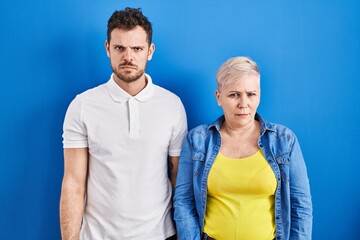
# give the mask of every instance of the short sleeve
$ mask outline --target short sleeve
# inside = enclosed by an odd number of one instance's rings
[[[88,147],[87,134],[86,128],[83,122],[82,117],[82,108],[81,101],[78,95],[70,104],[67,110],[64,121],[63,128],[63,148],[84,148]]]
[[[179,99],[177,108],[178,112],[177,116],[178,116],[175,126],[174,126],[172,135],[169,146],[169,156],[180,156],[181,148],[183,141],[183,140],[187,133],[187,119],[185,109],[180,99]]]

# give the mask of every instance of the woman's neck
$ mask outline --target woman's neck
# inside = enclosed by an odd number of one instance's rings
[[[246,136],[251,135],[256,131],[258,130],[259,126],[259,125],[258,121],[254,120],[245,125],[237,127],[232,126],[225,121],[221,128],[222,128],[223,132],[230,136],[231,137],[242,137]]]

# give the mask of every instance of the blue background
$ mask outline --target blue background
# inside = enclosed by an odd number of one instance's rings
[[[62,142],[62,123],[67,106],[76,94],[107,81],[111,72],[104,48],[107,20],[115,9],[121,9],[127,6],[140,7],[153,24],[156,49],[153,59],[148,66],[148,72],[155,83],[171,90],[181,97],[187,110],[189,127],[213,121],[221,112],[214,98],[216,69],[228,58],[238,55],[250,56],[259,64],[262,75],[262,100],[259,111],[265,119],[286,125],[295,131],[300,141],[307,164],[314,206],[313,239],[360,239],[360,202],[359,113],[360,101],[357,95],[360,89],[359,71],[360,67],[360,2],[355,0],[304,0],[300,1],[262,0],[240,0],[125,1],[65,0],[61,1],[37,0],[30,1],[16,0],[8,1],[0,0],[0,81],[1,126],[0,143],[0,239],[60,239],[58,207],[63,169]]]

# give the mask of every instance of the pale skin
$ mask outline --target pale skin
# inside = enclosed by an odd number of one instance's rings
[[[131,95],[134,96],[140,92],[147,84],[144,72],[146,67],[147,61],[151,60],[155,49],[154,44],[149,44],[146,40],[146,32],[139,26],[138,26],[132,30],[128,31],[121,29],[114,29],[111,34],[111,38],[110,42],[106,41],[105,43],[105,47],[107,54],[110,59],[111,64],[114,74],[114,79],[119,86],[120,87]],[[127,63],[132,65],[124,65]]]
[[[86,182],[88,162],[88,148],[76,148],[70,149],[64,149],[64,172],[60,203],[60,219],[62,239],[67,240],[79,240],[80,227],[82,222],[82,217],[84,209],[85,200]]]
[[[256,74],[251,74],[240,79],[224,88],[225,89],[216,90],[215,94],[217,99],[218,105],[222,107],[224,112],[225,120],[220,129],[222,140],[220,151],[224,156],[237,159],[247,157],[253,155],[259,150],[258,143],[258,139],[260,135],[260,123],[254,119],[256,112],[260,102],[260,95],[259,76]]]
[[[153,54],[155,50],[154,44],[149,44],[146,40],[146,32],[138,26],[131,30],[114,29],[111,34],[111,40],[105,42],[105,48],[111,64],[114,74],[114,79],[119,86],[133,97],[146,87],[147,81],[144,73],[147,61],[151,60]],[[78,240],[79,238],[83,213],[85,205],[86,185],[89,156],[88,148],[64,148],[64,172],[60,203],[60,220],[62,240]],[[170,180],[173,187],[175,186],[179,157],[169,156],[168,158],[171,169],[171,173]]]
[[[169,156],[169,157],[168,161],[169,159],[170,171],[171,169],[170,174],[171,174],[170,177],[171,184],[173,189],[175,189],[176,183],[177,174],[178,170],[179,156],[173,157],[175,156]]]

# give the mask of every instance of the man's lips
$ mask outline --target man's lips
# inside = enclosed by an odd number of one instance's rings
[[[119,69],[137,69],[137,66],[132,64],[126,63],[125,64],[121,64],[119,65]]]
[[[120,68],[127,69],[136,69],[137,67],[133,65],[120,65]]]

